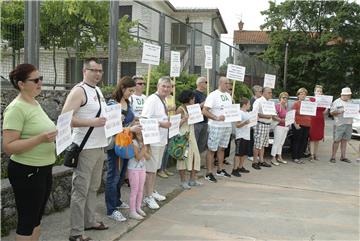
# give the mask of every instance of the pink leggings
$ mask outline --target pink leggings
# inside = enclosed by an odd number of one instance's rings
[[[145,183],[146,174],[145,170],[140,170],[128,169],[128,176],[131,190],[130,191],[130,199],[129,203],[130,207],[130,212],[137,212],[135,211],[141,208],[143,192],[144,183]]]

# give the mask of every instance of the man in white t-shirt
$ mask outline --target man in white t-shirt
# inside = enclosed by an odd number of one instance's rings
[[[340,144],[341,154],[340,161],[346,162],[350,163],[351,161],[346,158],[346,148],[347,142],[351,139],[352,133],[352,128],[353,118],[344,118],[344,106],[348,103],[352,103],[351,98],[352,93],[350,88],[346,87],[342,88],[341,97],[335,100],[332,104],[330,109],[330,113],[334,118],[333,144],[332,147],[332,155],[329,162],[335,163],[336,161],[335,156]]]
[[[224,113],[224,107],[232,104],[232,99],[231,95],[227,91],[227,85],[230,81],[225,77],[220,77],[218,89],[210,93],[206,98],[202,112],[209,120],[208,123],[208,140],[207,163],[207,170],[206,179],[211,182],[218,182],[212,173],[212,169],[214,154],[216,151],[219,164],[218,165],[218,170],[216,174],[218,176],[227,177],[231,177],[231,175],[227,173],[223,167],[224,155],[224,150],[228,145],[230,138],[232,130],[232,126],[230,122],[224,122],[225,118]]]
[[[136,75],[131,78],[136,82],[135,93],[129,98],[130,104],[134,113],[136,118],[140,117],[146,98],[147,97],[143,94],[145,87],[146,82],[144,80],[142,76],[136,76]]]
[[[256,126],[254,130],[254,135],[253,162],[252,167],[258,170],[262,168],[259,166],[267,167],[271,167],[271,165],[264,161],[264,153],[265,149],[268,145],[269,139],[269,135],[270,127],[273,116],[271,115],[267,115],[263,114],[262,103],[266,102],[272,98],[272,89],[268,87],[264,87],[262,91],[262,95],[260,98],[256,99],[253,105],[253,111],[258,111],[258,121]]]
[[[160,78],[157,85],[157,92],[151,95],[146,99],[142,112],[141,117],[149,118],[153,118],[157,119],[159,123],[160,137],[160,143],[150,144],[151,156],[151,160],[147,160],[145,163],[146,167],[146,179],[144,189],[144,202],[152,209],[156,209],[160,207],[155,200],[162,201],[166,199],[166,197],[158,193],[154,190],[156,175],[156,171],[161,167],[161,163],[166,144],[168,143],[168,129],[171,125],[168,119],[168,115],[167,110],[165,103],[165,98],[170,94],[171,88],[171,82],[170,78],[165,76]]]

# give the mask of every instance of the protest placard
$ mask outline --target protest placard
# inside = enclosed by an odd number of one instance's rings
[[[266,74],[265,74],[263,87],[275,88],[276,75]]]
[[[180,70],[181,66],[180,59],[180,52],[175,51],[171,51],[171,60],[170,73],[170,77],[179,77],[180,75]]]
[[[234,80],[240,81],[243,82],[244,80],[245,74],[245,70],[246,68],[242,66],[232,64],[228,64],[227,73],[226,77],[229,79]]]
[[[295,115],[296,111],[295,110],[291,110],[287,112],[285,119],[285,126],[288,126],[294,123],[295,121]]]
[[[258,118],[258,111],[251,111],[253,112],[249,112],[249,123],[245,126],[250,127],[256,126]]]
[[[265,102],[261,102],[262,114],[267,115],[276,115],[275,103],[272,101],[265,101],[267,102],[263,101]]]
[[[180,133],[179,131],[181,118],[181,114],[177,114],[177,115],[170,116],[169,120],[171,123],[171,127],[169,129],[169,138],[170,138]]]
[[[104,117],[106,118],[106,122],[104,127],[105,131],[105,135],[107,138],[117,134],[122,131],[123,127],[122,125],[121,112],[121,105],[119,104],[115,104],[113,105],[105,106],[104,109]]]
[[[241,121],[240,104],[231,104],[233,105],[224,106],[224,114],[225,118],[224,122],[232,122]]]
[[[188,113],[189,116],[188,121],[188,125],[193,124],[201,122],[205,119],[204,118],[202,114],[201,109],[199,104],[193,104],[195,105],[190,105],[186,106]]]
[[[73,114],[73,110],[70,111],[62,114],[58,116],[56,130],[57,128],[56,143],[56,154],[58,155],[62,153],[72,142],[71,129],[71,123]]]
[[[359,104],[351,103],[346,103],[344,106],[344,112],[343,117],[346,118],[355,118],[359,117],[360,113],[359,115]]]
[[[301,101],[300,108],[300,115],[303,115],[316,116],[317,103],[315,102],[305,101]]]
[[[330,108],[331,105],[333,100],[333,96],[324,95],[320,95],[315,97],[316,101],[318,107],[329,108]]]
[[[140,124],[142,128],[142,133],[144,144],[149,144],[158,143],[160,142],[160,138],[159,123],[157,119],[146,119],[140,118]]]
[[[147,43],[143,43],[143,46],[142,61],[140,62],[153,65],[159,65],[160,59],[160,54],[161,48],[160,46]]]
[[[205,53],[205,63],[204,65],[205,69],[211,69],[212,67],[213,58],[212,55],[212,46],[205,45],[204,47]]]

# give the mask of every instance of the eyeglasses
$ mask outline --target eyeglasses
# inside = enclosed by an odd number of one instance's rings
[[[139,79],[143,80],[144,79],[143,76],[140,75],[136,75],[131,78],[134,80]]]
[[[103,72],[103,70],[99,69],[95,69],[87,68],[87,70],[94,72],[96,72],[102,74]]]
[[[201,82],[207,84],[209,82],[206,81]]]
[[[280,97],[283,99],[288,99],[288,97]]]
[[[145,85],[145,83],[143,82],[139,82],[141,83],[135,83],[138,85]]]
[[[38,78],[32,79],[28,79],[24,81],[30,81],[35,83],[36,84],[40,83],[39,82],[39,81],[43,81],[43,76],[39,76]]]

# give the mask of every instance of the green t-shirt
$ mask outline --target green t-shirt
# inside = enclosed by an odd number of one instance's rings
[[[15,130],[20,132],[20,139],[27,139],[47,131],[52,131],[56,129],[55,125],[43,110],[39,104],[36,106],[23,101],[16,98],[7,106],[4,112],[3,130]],[[52,164],[55,162],[55,143],[41,143],[28,151],[20,154],[12,154],[11,159],[16,162],[26,165],[33,166],[44,166]]]

